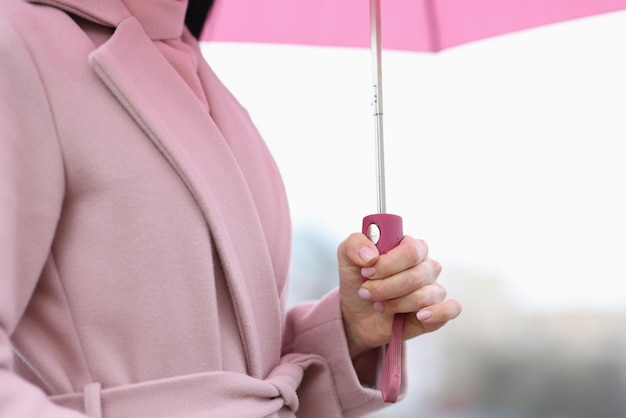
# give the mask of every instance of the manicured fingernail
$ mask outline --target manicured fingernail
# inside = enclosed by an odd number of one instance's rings
[[[421,321],[429,319],[432,317],[432,312],[428,310],[422,310],[418,312],[417,311],[416,318],[420,321]]]
[[[363,247],[358,252],[360,257],[364,262],[368,262],[371,260],[376,257],[376,254],[371,248],[367,247]]]
[[[359,297],[366,300],[370,300],[371,298],[371,294],[368,290],[364,288],[360,288],[358,291],[358,293]]]
[[[381,302],[375,302],[373,305],[374,310],[380,313],[384,312],[384,308]]]
[[[362,277],[366,277],[367,278],[373,276],[375,272],[375,269],[372,267],[365,267],[361,269],[361,273]]]

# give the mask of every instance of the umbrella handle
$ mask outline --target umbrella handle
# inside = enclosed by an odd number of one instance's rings
[[[384,402],[396,403],[401,382],[402,356],[403,341],[402,336],[406,314],[395,314],[393,321],[390,341],[386,348],[386,353],[382,371],[381,390]],[[398,245],[403,237],[403,232],[402,219],[400,216],[382,213],[366,216],[363,220],[362,232],[375,244],[378,249],[380,254],[384,254]]]

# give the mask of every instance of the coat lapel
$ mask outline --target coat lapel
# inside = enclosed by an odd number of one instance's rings
[[[247,357],[249,373],[256,377],[264,377],[274,364],[268,364],[268,358],[277,363],[280,355],[277,349],[281,337],[280,310],[271,259],[265,246],[259,245],[265,238],[249,188],[227,143],[217,127],[191,90],[160,53],[135,18],[131,17],[119,23],[112,37],[90,55],[90,63],[105,84],[135,120],[176,171],[194,197],[208,223],[226,275]]]

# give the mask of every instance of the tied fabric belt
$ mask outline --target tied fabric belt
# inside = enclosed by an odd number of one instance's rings
[[[51,400],[58,405],[79,411],[93,418],[121,417],[136,418],[153,418],[157,417],[180,418],[197,418],[210,416],[223,417],[235,416],[243,418],[274,417],[294,417],[299,404],[296,391],[302,379],[304,367],[319,360],[307,355],[306,359],[298,358],[298,364],[285,362],[277,366],[265,380],[257,379],[243,374],[224,371],[211,372],[180,376],[103,389],[99,383],[92,383],[86,386],[83,392],[53,396]],[[329,399],[320,405],[321,409],[329,408],[323,412],[323,417],[340,417],[341,413],[337,403]]]

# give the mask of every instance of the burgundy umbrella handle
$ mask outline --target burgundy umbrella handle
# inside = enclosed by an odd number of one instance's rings
[[[393,321],[390,341],[387,347],[382,372],[381,390],[384,401],[392,403],[396,402],[398,395],[401,382],[402,356],[402,351],[403,341],[402,337],[405,319],[405,314],[395,314]],[[402,217],[395,215],[381,213],[367,216],[363,220],[363,225],[362,232],[372,240],[378,249],[380,254],[384,254],[399,244],[403,237]]]

